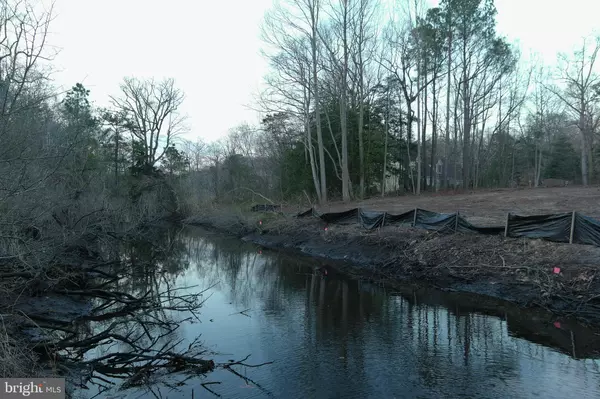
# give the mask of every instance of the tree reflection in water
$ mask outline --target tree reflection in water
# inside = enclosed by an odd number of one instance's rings
[[[267,251],[260,252],[258,247],[196,229],[188,229],[179,236],[164,241],[178,250],[162,261],[162,270],[168,270],[169,285],[195,284],[205,287],[217,284],[210,292],[215,295],[204,306],[202,324],[186,325],[183,336],[189,339],[200,335],[219,352],[227,352],[221,358],[251,354],[254,362],[275,361],[273,365],[257,369],[244,369],[243,373],[261,384],[265,389],[252,391],[256,396],[293,397],[525,397],[537,395],[544,397],[594,397],[600,382],[597,360],[598,334],[572,323],[569,328],[557,329],[551,324],[552,316],[539,312],[531,312],[477,297],[408,288],[400,293],[393,293],[381,287],[331,274],[325,277],[313,271],[323,263],[302,257]],[[227,379],[226,375],[215,373],[215,377],[224,383],[214,390],[227,397],[248,397],[248,390]],[[131,289],[157,282],[142,272]],[[572,357],[571,332],[576,337],[579,360]],[[248,309],[247,317],[236,313]]]

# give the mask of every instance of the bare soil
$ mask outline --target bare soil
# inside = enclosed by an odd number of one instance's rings
[[[407,227],[389,226],[373,231],[366,231],[355,225],[328,225],[325,231],[323,222],[316,218],[309,218],[305,220],[279,220],[268,223],[261,232],[246,237],[246,239],[270,248],[298,250],[309,255],[337,261],[347,261],[341,271],[363,278],[392,285],[409,283],[430,286],[447,290],[480,294],[510,301],[521,306],[542,308],[563,316],[573,317],[591,324],[600,325],[600,247],[562,244],[539,240],[470,234],[445,234]]]
[[[600,187],[596,186],[587,187],[577,186],[572,187],[482,190],[467,192],[449,192],[427,193],[420,196],[408,195],[402,196],[376,197],[365,200],[347,203],[339,202],[332,202],[324,207],[315,207],[323,212],[335,212],[347,210],[356,207],[361,207],[371,210],[386,211],[391,213],[398,214],[415,208],[419,208],[442,213],[453,213],[458,211],[472,223],[482,225],[503,225],[506,218],[507,213],[522,215],[551,214],[576,211],[588,216],[600,219]],[[295,212],[305,209],[299,205],[285,208],[289,212]]]
[[[226,209],[212,209],[209,214],[190,218],[187,223],[209,227],[238,236],[268,248],[288,250],[336,262],[335,269],[354,276],[395,286],[408,283],[462,292],[475,293],[510,301],[520,306],[542,308],[564,317],[575,317],[581,321],[600,326],[600,247],[562,244],[539,240],[470,234],[445,234],[401,226],[388,226],[368,232],[356,225],[331,224],[327,226],[318,218],[298,218],[257,213],[235,214]],[[566,212],[576,210],[589,216],[600,218],[600,190],[596,186],[546,189],[482,191],[470,194],[410,196],[370,200],[348,204],[333,203],[321,212],[346,210],[355,206],[398,213],[417,207],[439,212],[454,212],[458,210],[472,222],[482,225],[503,224],[507,212],[524,215]],[[290,208],[283,211],[293,213],[298,210]]]

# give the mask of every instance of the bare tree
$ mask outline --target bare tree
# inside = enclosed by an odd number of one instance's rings
[[[104,136],[107,138],[111,138],[114,142],[113,157],[115,181],[115,185],[118,185],[121,160],[122,144],[122,135],[125,130],[122,121],[124,120],[123,116],[112,112],[109,110],[104,110],[101,117],[104,125]]]
[[[324,151],[324,147],[322,135],[320,108],[319,83],[317,67],[318,63],[317,43],[318,37],[318,29],[320,9],[320,0],[303,0],[303,4],[308,12],[309,18],[310,34],[309,36],[311,45],[312,63],[312,93],[314,97],[316,125],[320,168],[321,198],[321,204],[327,203],[327,192],[326,175]],[[305,11],[303,15],[307,15]]]
[[[496,11],[493,0],[439,0],[438,7],[428,8],[421,0],[404,0],[393,3],[397,8],[381,36],[377,0],[279,0],[264,26],[277,53],[268,57],[272,66],[262,104],[273,118],[271,128],[284,121],[288,129],[277,127],[276,132],[295,131],[289,150],[295,162],[278,163],[287,170],[306,168],[306,173],[286,189],[293,193],[313,184],[318,197],[323,195],[324,170],[328,179],[339,179],[343,197],[346,201],[353,194],[363,198],[375,170],[384,196],[386,175],[392,170],[404,179],[404,189],[417,193],[436,183],[435,189],[451,184],[465,187],[505,186],[526,176],[535,184],[539,183],[544,169],[550,171],[549,150],[554,151],[543,123],[553,112],[548,107],[548,90],[540,91],[543,85],[552,85],[548,77],[539,77],[535,93],[542,134],[534,133],[533,119],[528,117],[526,128],[521,127],[521,109],[528,92],[532,71],[518,68],[519,50],[496,33]],[[564,61],[569,73],[559,78],[565,82],[570,78],[573,82],[555,90],[568,102],[580,128],[582,144],[589,181],[594,172],[594,146],[600,125],[600,101],[596,101],[595,73],[589,74],[591,81],[581,83],[590,69],[596,53],[587,49]],[[589,104],[581,107],[581,85],[588,86]],[[442,159],[445,163],[439,177],[434,168]],[[383,157],[376,162],[371,158],[382,149]],[[380,60],[372,55],[375,48],[383,54]],[[568,123],[562,114],[553,117]],[[372,64],[378,64],[382,70],[375,72]],[[586,108],[583,113],[572,108]],[[324,137],[314,133],[323,130]]]
[[[207,145],[202,139],[198,138],[195,142],[187,140],[184,141],[184,151],[190,159],[190,169],[196,172],[199,172],[203,163],[207,150]]]
[[[249,159],[257,155],[256,151],[256,147],[258,136],[258,130],[247,123],[242,123],[230,130],[227,141],[234,147],[236,153],[238,153]]]
[[[260,94],[259,103],[263,112],[281,113],[292,116],[300,120],[304,130],[304,139],[305,157],[309,159],[313,182],[318,201],[321,202],[321,184],[318,172],[319,168],[313,140],[311,117],[312,89],[311,85],[312,79],[312,61],[310,41],[304,36],[297,38],[288,34],[285,24],[274,14],[268,14],[263,27],[263,40],[268,44],[275,47],[277,51],[273,55],[263,50],[263,54],[268,58],[274,71],[265,77],[266,89]]]
[[[360,178],[360,198],[364,198],[365,194],[365,162],[364,139],[364,128],[365,104],[369,91],[367,75],[369,64],[372,60],[375,50],[377,34],[375,24],[376,11],[379,5],[377,1],[369,0],[354,0],[358,3],[355,8],[355,12],[351,20],[353,45],[351,48],[351,56],[354,67],[352,73],[357,89],[358,104],[359,108],[358,113],[358,135]]]
[[[581,172],[583,185],[588,185],[593,167],[593,160],[592,153],[594,130],[592,126],[594,108],[600,99],[600,75],[595,71],[595,67],[600,46],[600,37],[595,37],[592,45],[589,38],[584,38],[581,49],[575,52],[572,59],[563,54],[559,58],[560,64],[557,79],[561,80],[565,86],[564,90],[553,89],[553,91],[578,121],[578,126],[581,137]]]
[[[312,157],[312,145],[310,117],[310,104],[313,104],[315,119],[317,139],[318,165],[316,159],[311,158],[311,167],[316,189],[316,193],[320,203],[323,204],[327,202],[327,188],[324,144],[322,135],[320,93],[319,66],[320,53],[319,48],[318,28],[321,9],[320,0],[280,0],[276,4],[272,12],[267,15],[263,37],[270,44],[282,50],[284,54],[301,63],[296,64],[299,68],[301,84],[301,96],[305,112],[305,127],[307,135],[306,148]],[[308,44],[308,56],[306,57],[304,51],[296,51],[304,48],[305,43]],[[308,70],[305,69],[305,59],[309,59]]]
[[[0,5],[0,135],[5,134],[12,117],[16,113],[39,103],[48,98],[25,96],[29,88],[47,79],[47,75],[40,70],[40,61],[50,60],[52,55],[48,53],[46,46],[49,25],[52,19],[52,7],[46,12],[40,14],[34,11],[34,6],[28,1],[11,2],[6,0],[1,0]],[[26,101],[21,101],[24,97],[28,97]]]
[[[324,35],[321,29],[318,33],[323,44],[329,53],[329,57],[333,65],[333,70],[339,96],[340,123],[341,137],[341,151],[342,191],[343,201],[350,201],[350,181],[348,159],[348,85],[350,44],[349,40],[350,22],[352,11],[354,5],[351,0],[343,0],[338,4],[332,5],[330,10],[331,28],[332,35]],[[332,37],[336,38],[338,43],[333,43]]]
[[[121,96],[111,98],[113,104],[124,116],[125,127],[129,130],[139,151],[138,160],[143,170],[150,171],[163,158],[167,149],[178,135],[184,131],[184,118],[179,111],[184,99],[183,93],[175,87],[173,78],[157,82],[153,79],[147,80],[140,80],[136,78],[125,78],[121,86]]]
[[[390,73],[394,76],[398,84],[406,106],[407,118],[407,138],[406,143],[407,157],[404,167],[409,171],[412,190],[416,193],[416,183],[410,166],[411,162],[411,153],[410,148],[413,137],[413,124],[415,120],[413,105],[420,93],[424,88],[423,82],[415,76],[415,72],[417,63],[411,48],[411,30],[405,26],[398,27],[392,22],[388,27],[386,38],[389,41],[390,51],[387,59],[382,60],[382,66]]]
[[[52,7],[42,13],[28,0],[16,1],[0,0],[0,203],[4,208],[1,225],[10,226],[9,220],[20,223],[28,220],[33,221],[42,211],[33,211],[42,207],[46,212],[50,204],[47,198],[35,194],[43,192],[48,182],[55,176],[61,162],[71,151],[77,141],[73,134],[69,140],[56,141],[57,132],[61,129],[46,101],[56,94],[47,84],[48,80],[47,67],[43,62],[51,60],[54,53],[49,50],[46,42],[53,11]]]
[[[447,37],[447,67],[446,76],[447,80],[446,87],[446,117],[445,126],[446,130],[445,135],[443,175],[443,187],[448,190],[449,186],[448,171],[450,149],[450,122],[451,116],[451,81],[452,59],[453,43],[452,14],[451,8],[446,9],[446,24],[445,28]]]
[[[542,175],[542,166],[544,162],[544,153],[548,151],[551,140],[548,124],[548,115],[557,111],[552,107],[553,103],[550,97],[551,93],[544,84],[549,78],[545,66],[541,65],[535,71],[533,96],[534,108],[532,113],[534,120],[534,138],[535,142],[534,159],[533,186],[538,188]]]
[[[223,144],[220,140],[209,144],[207,148],[207,158],[210,164],[209,169],[212,173],[213,187],[215,198],[218,200],[221,196],[220,184],[221,186],[221,172],[222,164],[225,158],[225,149]]]

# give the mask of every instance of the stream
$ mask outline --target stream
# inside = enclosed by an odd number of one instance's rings
[[[206,290],[199,321],[182,321],[188,317],[180,313],[181,327],[171,339],[180,339],[184,346],[199,337],[206,351],[206,357],[218,364],[245,358],[248,364],[273,363],[256,367],[232,366],[246,380],[220,366],[205,376],[196,376],[182,383],[183,377],[173,374],[156,383],[154,391],[164,398],[215,398],[201,383],[225,398],[593,398],[600,397],[600,336],[592,330],[568,320],[559,320],[546,312],[526,310],[478,296],[410,288],[399,292],[339,275],[329,268],[326,276],[314,270],[324,264],[314,259],[261,249],[249,243],[191,227],[179,232],[176,248],[162,264],[168,283],[187,292]],[[76,393],[85,398],[134,398],[155,397],[149,391],[138,388],[100,393],[96,385],[88,384],[88,389]]]

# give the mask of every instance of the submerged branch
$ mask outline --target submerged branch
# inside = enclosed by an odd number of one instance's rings
[[[199,290],[191,294],[185,293],[195,287],[163,288],[151,283],[138,296],[123,291],[123,284],[135,280],[130,273],[100,271],[91,282],[82,277],[86,284],[73,287],[58,287],[53,290],[55,294],[75,298],[85,298],[96,303],[92,310],[69,321],[51,315],[22,313],[30,327],[38,329],[44,336],[44,342],[36,346],[50,358],[57,358],[72,369],[84,368],[87,372],[84,384],[90,382],[101,386],[114,384],[114,379],[122,380],[124,386],[136,386],[146,381],[151,374],[164,370],[169,373],[182,371],[204,374],[214,369],[216,363],[203,357],[207,354],[197,339],[182,349],[182,340],[174,340],[173,335],[183,322],[198,317],[197,313],[206,300],[203,295],[207,290]],[[95,353],[99,348],[103,354],[86,359],[87,354]],[[174,317],[182,313],[192,315],[183,319]],[[98,272],[97,268],[88,268],[93,271]]]
[[[249,308],[247,309],[246,309],[242,311],[230,314],[229,316],[240,314],[245,316],[248,317],[252,317],[245,313],[252,309]]]

